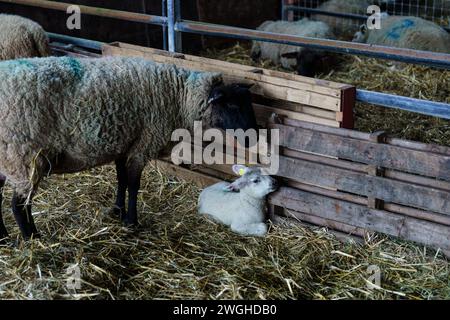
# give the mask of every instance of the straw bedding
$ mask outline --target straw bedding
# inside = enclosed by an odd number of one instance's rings
[[[104,214],[110,206],[115,189],[115,173],[113,167],[107,166],[83,173],[52,177],[44,182],[41,191],[36,197],[34,211],[37,223],[44,236],[41,241],[22,242],[0,249],[0,298],[37,299],[209,299],[350,299],[395,299],[400,298],[421,299],[450,298],[449,265],[441,254],[404,242],[395,241],[377,235],[370,238],[365,245],[343,244],[323,229],[309,229],[294,225],[284,228],[273,226],[267,238],[260,239],[239,237],[227,229],[196,214],[196,200],[199,190],[194,186],[163,175],[151,166],[144,172],[142,190],[140,194],[141,228],[134,232],[124,228]],[[77,263],[81,270],[81,290],[73,291],[66,288],[66,268]],[[378,265],[382,273],[381,288],[370,290],[366,286],[367,268],[371,265]],[[7,188],[5,203],[10,201],[11,192]],[[6,214],[9,226],[13,223],[11,215]]]

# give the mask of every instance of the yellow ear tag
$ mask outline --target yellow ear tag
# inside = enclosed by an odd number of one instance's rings
[[[245,169],[241,168],[240,170],[239,168],[239,175],[242,176],[245,174]]]

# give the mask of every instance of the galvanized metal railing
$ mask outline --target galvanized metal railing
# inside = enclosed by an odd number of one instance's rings
[[[340,41],[301,37],[228,26],[184,20],[181,18],[180,0],[167,0],[167,17],[85,6],[80,5],[81,12],[85,14],[143,23],[159,25],[167,29],[169,52],[182,52],[181,36],[182,32],[204,35],[218,36],[248,40],[255,40],[315,48],[339,53],[359,55],[416,64],[421,64],[450,70],[450,54],[446,54],[389,47],[378,46]],[[368,103],[386,107],[400,109],[438,117],[450,119],[450,104],[441,103],[363,90],[357,90],[357,100],[364,103]],[[5,2],[57,10],[66,11],[69,6],[74,4],[39,0],[0,0],[0,2]],[[99,48],[99,43],[87,40],[52,34],[52,38],[58,37],[69,42],[82,45],[88,48]]]

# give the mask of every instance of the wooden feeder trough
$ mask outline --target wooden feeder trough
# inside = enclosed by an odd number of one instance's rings
[[[390,138],[382,132],[370,134],[350,130],[353,125],[353,109],[355,102],[355,88],[348,85],[303,77],[285,73],[182,54],[171,54],[167,52],[120,43],[114,43],[103,47],[103,55],[141,57],[163,63],[173,63],[182,67],[196,70],[222,72],[226,81],[253,83],[254,107],[259,124],[265,128],[280,129],[280,168],[278,174],[283,186],[268,199],[274,213],[297,219],[304,223],[326,227],[340,235],[360,238],[373,231],[417,242],[450,253],[450,148]],[[201,166],[187,168],[174,165],[165,159],[156,161],[160,167],[170,173],[203,186],[225,179],[232,178],[230,167],[223,165]],[[277,118],[270,117],[275,113]]]

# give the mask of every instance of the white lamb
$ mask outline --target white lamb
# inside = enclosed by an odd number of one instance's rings
[[[240,165],[235,165],[232,170],[241,177],[232,183],[222,182],[215,184],[204,189],[200,195],[198,208],[199,214],[209,215],[212,219],[231,227],[231,230],[245,236],[264,236],[267,232],[268,228],[265,222],[266,218],[266,196],[270,193],[276,190],[277,186],[276,180],[267,175],[264,175],[261,169],[256,167],[250,168]]]

